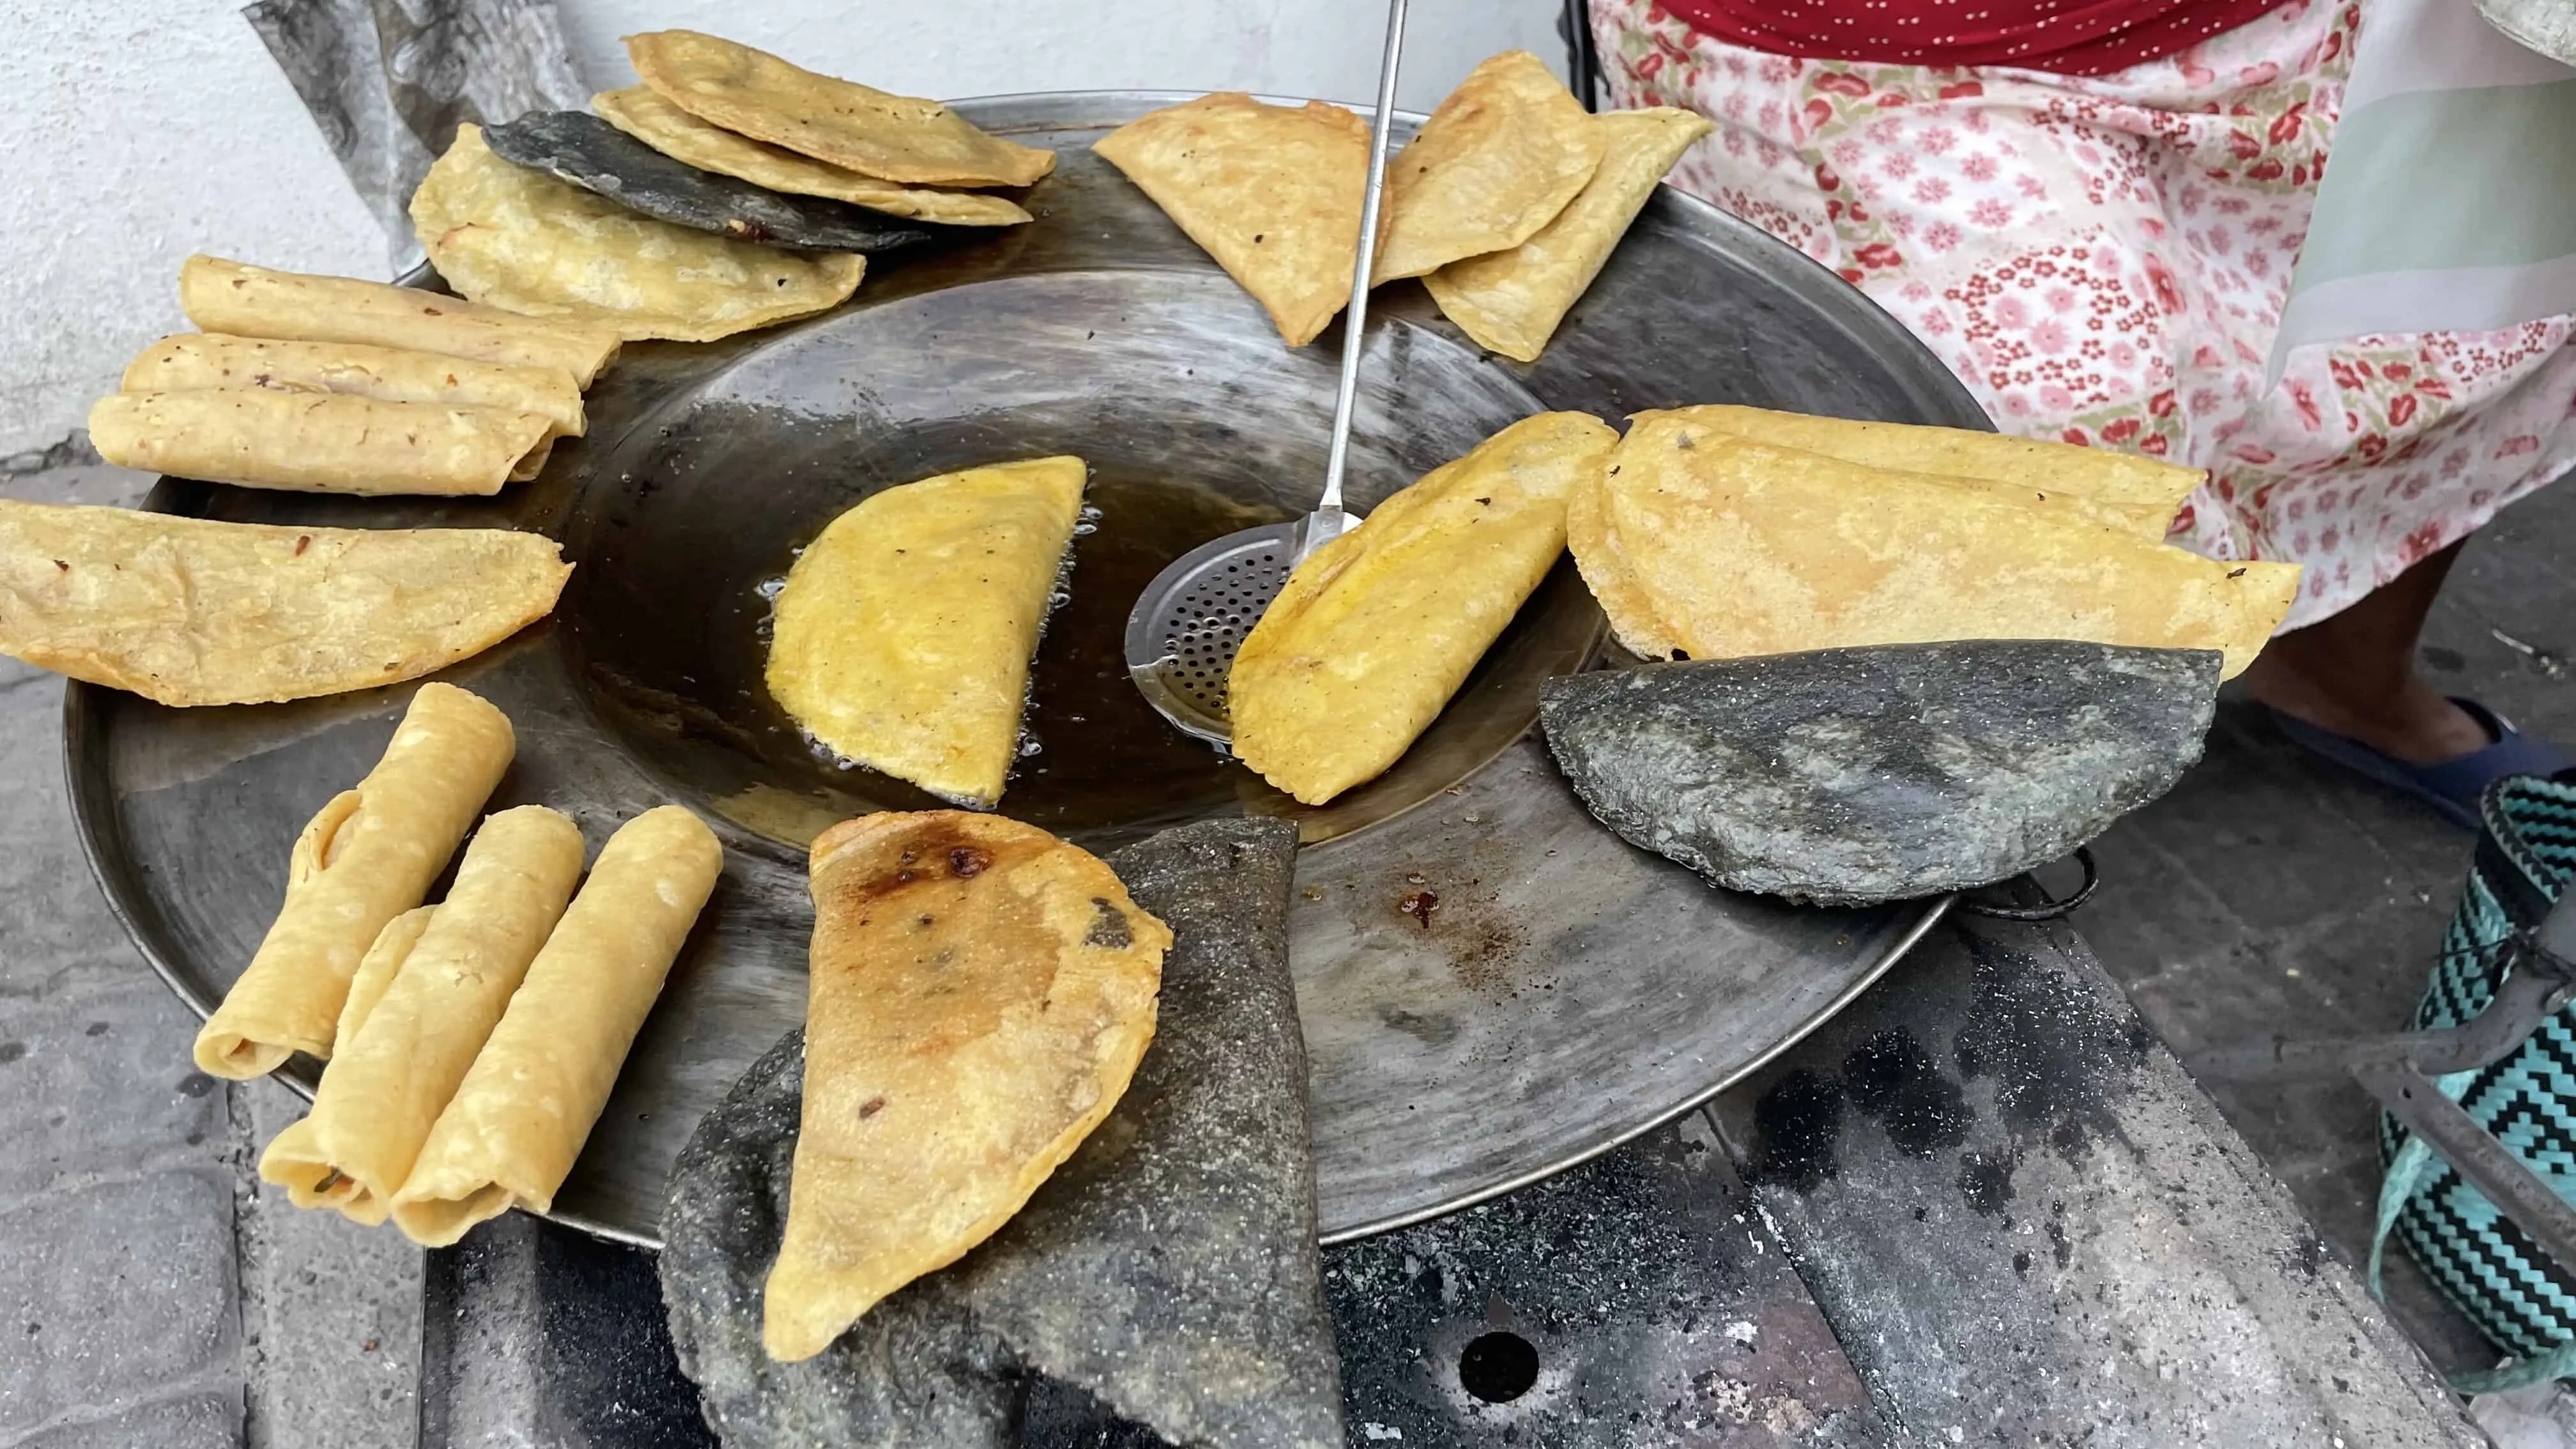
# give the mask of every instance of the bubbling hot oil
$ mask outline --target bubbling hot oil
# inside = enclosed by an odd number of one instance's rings
[[[1077,524],[1066,599],[1050,619],[1035,664],[1024,726],[1039,752],[1024,751],[1000,806],[1003,813],[1069,837],[1123,839],[1191,820],[1239,813],[1242,792],[1263,787],[1239,764],[1177,731],[1148,705],[1127,676],[1123,636],[1129,611],[1148,583],[1172,560],[1214,537],[1279,518],[1199,485],[1114,469],[1095,470],[1086,496],[1088,531]]]

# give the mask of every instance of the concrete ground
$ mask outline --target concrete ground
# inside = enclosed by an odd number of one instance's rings
[[[2167,797],[2123,822],[2095,847],[2104,879],[2099,898],[2074,918],[2101,960],[2188,1068],[2201,1048],[2274,1032],[2325,1037],[2400,1029],[2416,1009],[2466,872],[2473,838],[2411,801],[2297,752],[2251,704],[2223,704],[2203,762]],[[2451,693],[2478,697],[2526,731],[2576,749],[2576,486],[2557,485],[2514,506],[2468,544],[2429,623],[2421,657],[2428,674]],[[2373,1104],[2353,1085],[2250,1086],[2203,1080],[2225,1115],[2291,1189],[2329,1245],[2355,1265],[2366,1261],[2380,1175]],[[2396,1251],[2387,1278],[2394,1313],[2445,1370],[2493,1367],[2494,1355]]]
[[[332,1215],[296,1212],[256,1182],[256,1151],[304,1105],[273,1081],[229,1084],[193,1071],[189,1054],[197,1022],[130,946],[89,875],[73,830],[60,761],[61,680],[3,657],[0,661],[0,938],[0,1449],[234,1449],[234,1445],[391,1449],[413,1443],[421,1255],[396,1234],[363,1232]],[[58,502],[131,503],[148,478],[55,456],[0,481],[0,496]]]
[[[73,833],[59,766],[60,683],[50,674],[0,660],[0,957],[0,1345],[0,1449],[82,1449],[127,1444],[209,1449],[293,1443],[364,1449],[413,1443],[420,1260],[398,1237],[287,1209],[256,1183],[255,1149],[301,1109],[279,1086],[222,1084],[189,1068],[194,1021],[130,948],[88,876]],[[2202,765],[2174,792],[2102,841],[2103,893],[2076,920],[2105,964],[2187,1064],[2207,1045],[2266,1032],[2336,1033],[2394,1029],[2412,1012],[2465,867],[2469,840],[2422,810],[2296,755],[2250,710],[2227,707]],[[2437,675],[2538,732],[2576,743],[2576,489],[2554,489],[2518,506],[2471,545],[2433,622],[2424,657]],[[2334,1252],[2362,1260],[2378,1178],[2370,1106],[2356,1088],[2248,1089],[2210,1083],[2221,1109],[2294,1193]],[[131,502],[143,479],[71,456],[0,463],[0,495],[51,501]],[[2401,1265],[2391,1275],[2399,1319],[2446,1369],[2490,1362],[2474,1335]]]

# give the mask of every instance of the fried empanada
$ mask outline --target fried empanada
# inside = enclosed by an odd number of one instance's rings
[[[2065,509],[2027,504],[1988,489],[1892,474],[1819,454],[1756,443],[1696,419],[1689,410],[1636,416],[1601,484],[1605,528],[1674,648],[1699,660],[1854,646],[1987,638],[2067,639],[2144,647],[2222,650],[2230,678],[2253,660],[2295,600],[2300,571],[2295,564],[2210,560]]]
[[[1385,194],[1386,232],[1374,262],[1371,284],[1426,274],[1452,262],[1516,247],[1544,228],[1582,192],[1602,161],[1606,137],[1592,117],[1538,57],[1516,49],[1486,59],[1436,108],[1402,152],[1388,162]]]
[[[510,311],[606,329],[622,337],[709,341],[829,309],[855,292],[866,266],[858,254],[791,252],[645,217],[583,189],[501,160],[483,142],[479,127],[467,124],[416,191],[409,208],[420,243],[442,276],[467,297]]]
[[[1565,548],[1567,499],[1581,481],[1601,469],[1618,435],[1587,413],[1547,413],[1518,422],[1378,505],[1358,528],[1327,544],[1299,566],[1243,643],[1228,678],[1233,751],[1251,768],[1303,803],[1317,806],[1385,771],[1427,729]]]
[[[1049,174],[1057,160],[1053,151],[1020,145],[986,133],[939,102],[897,95],[802,69],[774,55],[700,32],[671,30],[624,37],[630,59],[646,85],[672,103],[716,126],[869,176],[910,184],[976,186],[1026,186]]]
[[[809,868],[815,907],[802,1107],[785,1230],[764,1294],[764,1341],[770,1357],[790,1362],[814,1356],[888,1293],[959,1258],[1004,1224],[1116,1105],[1153,1035],[1162,956],[1174,939],[1100,860],[1030,825],[961,811],[871,815],[834,826],[813,842]]]
[[[275,702],[400,683],[478,653],[551,611],[570,572],[557,543],[539,534],[491,529],[329,529],[229,523],[111,508],[0,501],[0,651],[44,668],[175,706]]]
[[[778,597],[765,682],[783,709],[828,749],[954,802],[988,808],[1000,799],[1017,748],[1030,664],[1078,515],[1086,471],[1080,458],[1056,457],[975,468],[881,490],[835,519],[797,558]]]
[[[1712,123],[1694,113],[1670,108],[1613,111],[1590,119],[1605,144],[1601,164],[1579,194],[1543,228],[1518,246],[1452,262],[1424,276],[1424,285],[1446,316],[1485,349],[1524,362],[1535,362],[1572,305],[1591,284],[1674,162]]]
[[[1369,152],[1369,124],[1350,111],[1317,100],[1300,107],[1268,106],[1240,93],[1219,93],[1151,113],[1104,136],[1092,149],[1123,172],[1264,307],[1286,342],[1294,348],[1312,341],[1348,302],[1356,260]]]
[[[1007,197],[913,186],[882,180],[737,134],[693,115],[646,87],[639,86],[593,96],[592,107],[612,125],[679,162],[782,192],[835,199],[898,216],[955,225],[992,226],[1028,223],[1031,215]]]

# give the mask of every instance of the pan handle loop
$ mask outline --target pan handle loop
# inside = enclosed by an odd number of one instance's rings
[[[1957,909],[1980,916],[2014,921],[2037,922],[2062,918],[2084,904],[2098,888],[2099,875],[2096,861],[2088,847],[2078,847],[2073,854],[2084,874],[2078,889],[2063,898],[2047,898],[2044,890],[2042,904],[2023,906],[1984,903],[1963,895],[1957,902]]]

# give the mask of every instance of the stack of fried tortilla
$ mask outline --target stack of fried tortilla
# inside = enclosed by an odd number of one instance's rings
[[[1487,350],[1533,362],[1675,161],[1711,124],[1688,112],[1664,108],[1590,116],[1536,56],[1513,50],[1486,60],[1442,103],[1388,168],[1381,237],[1371,284],[1420,276],[1447,316]],[[1357,114],[1318,101],[1296,108],[1265,105],[1239,93],[1222,93],[1153,113],[1104,137],[1094,149],[1124,172],[1263,305],[1291,347],[1312,341],[1345,304],[1355,266],[1370,130]]]
[[[121,466],[249,487],[359,494],[491,495],[540,471],[556,440],[585,432],[582,392],[621,347],[615,332],[567,321],[534,319],[413,289],[341,278],[284,273],[199,254],[180,269],[181,305],[203,332],[163,338],[129,364],[119,392],[98,400],[90,416],[91,439],[105,460]]]
[[[899,217],[962,226],[1011,225],[1031,220],[1016,201],[975,188],[1028,187],[1054,169],[1055,153],[989,136],[938,102],[896,95],[804,70],[776,56],[700,33],[678,30],[630,36],[625,42],[643,85],[594,96],[592,106],[609,123],[678,162],[781,192],[832,199]]]
[[[2297,565],[2208,559],[2163,542],[2170,520],[2203,473],[2154,459],[1956,429],[1850,422],[1727,405],[1638,414],[1606,466],[1572,496],[1567,525],[1576,559],[1623,645],[1648,659],[1721,659],[1843,647],[1975,639],[2059,639],[2144,647],[2222,650],[2230,678],[2253,660],[2297,596]]]
[[[616,333],[568,321],[527,317],[430,292],[344,278],[293,274],[197,255],[181,268],[181,303],[202,332],[162,338],[127,367],[120,391],[96,402],[89,421],[93,446],[114,465],[248,487],[355,494],[490,495],[539,471],[557,439],[584,433],[583,390],[621,348]],[[353,530],[236,524],[107,508],[0,501],[0,652],[71,676],[180,706],[291,700],[403,682],[480,652],[550,611],[569,573],[556,543],[538,534],[486,529]]]
[[[656,204],[657,190],[577,167],[551,172],[502,159],[478,127],[466,125],[410,203],[415,230],[432,263],[461,294],[511,311],[594,324],[624,337],[707,341],[826,310],[855,292],[867,263],[856,250],[798,249],[795,237],[752,240],[762,230],[725,210]],[[711,192],[742,185],[863,208],[869,213],[958,226],[1009,225],[1030,219],[1013,200],[970,188],[1029,186],[1053,169],[1054,153],[989,136],[938,102],[895,95],[805,70],[772,55],[706,34],[674,30],[631,36],[625,42],[643,85],[597,96],[593,103],[610,126],[708,182]],[[600,135],[569,133],[593,158],[634,146],[592,119],[570,116]]]

